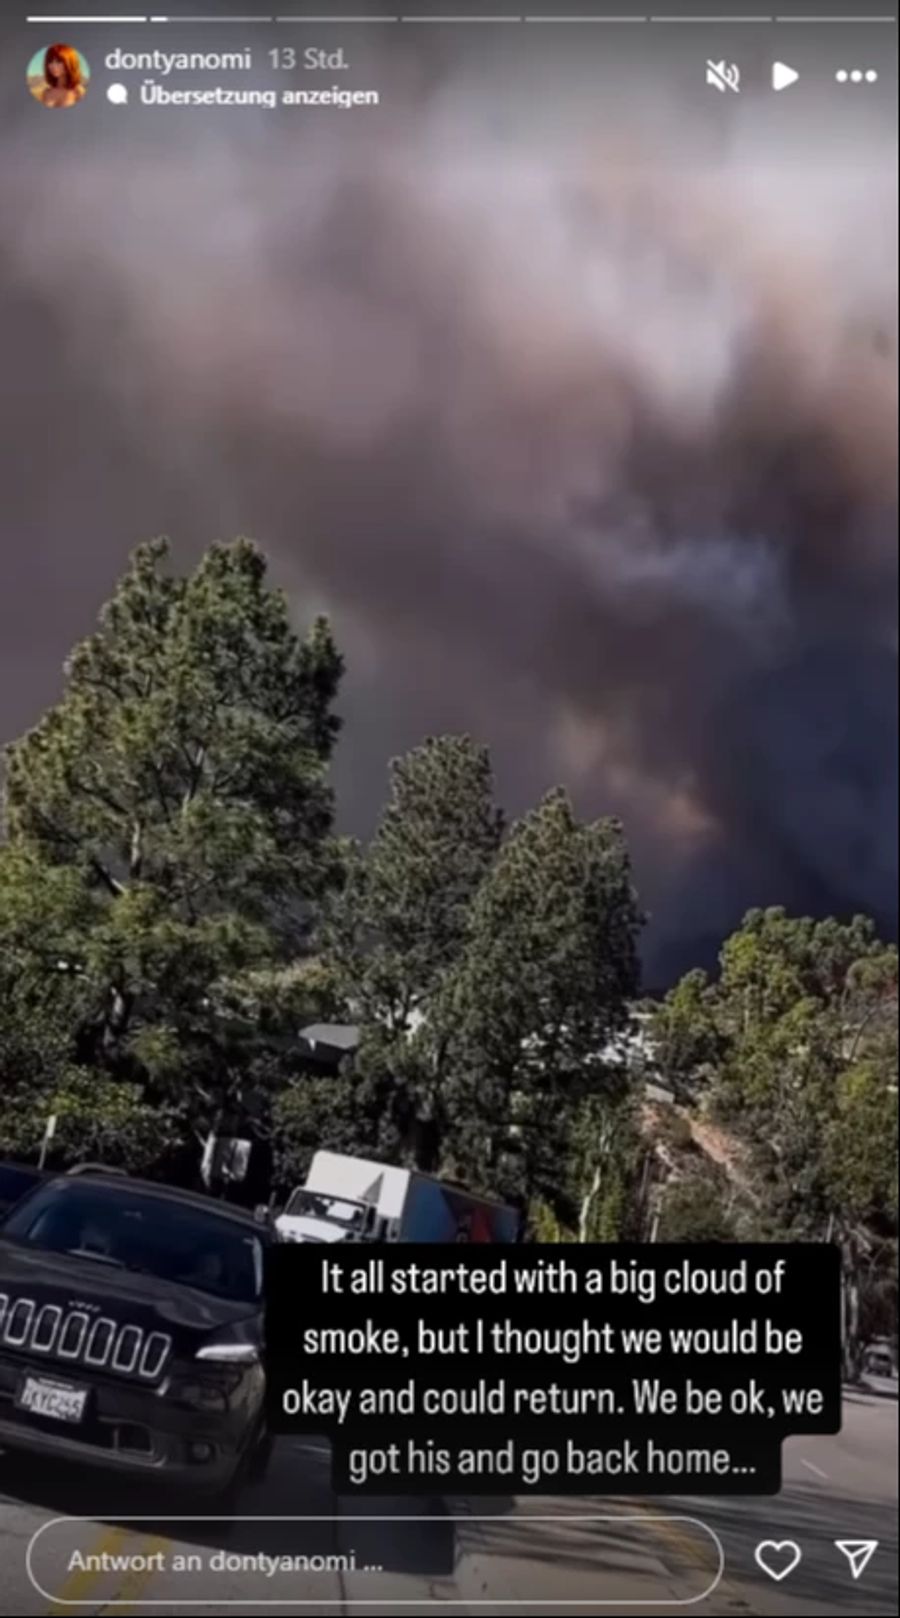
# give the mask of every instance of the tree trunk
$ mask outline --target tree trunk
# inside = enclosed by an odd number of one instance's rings
[[[578,1238],[579,1243],[584,1243],[588,1241],[588,1229],[590,1214],[601,1184],[601,1169],[599,1165],[594,1169],[590,1189],[582,1200],[579,1215]]]

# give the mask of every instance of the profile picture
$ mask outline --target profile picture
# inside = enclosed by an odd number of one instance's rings
[[[30,92],[43,106],[51,108],[70,107],[78,103],[86,93],[90,77],[90,69],[84,57],[74,46],[63,43],[55,43],[36,52],[29,63],[27,71],[27,81]]]

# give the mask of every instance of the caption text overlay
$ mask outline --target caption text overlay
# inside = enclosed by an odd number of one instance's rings
[[[267,1276],[267,1395],[272,1431],[328,1435],[332,1442],[334,1487],[376,1493],[446,1491],[655,1494],[689,1486],[691,1493],[775,1493],[781,1485],[781,1440],[790,1433],[837,1432],[840,1425],[840,1269],[838,1249],[824,1244],[729,1246],[535,1246],[518,1248],[296,1244],[272,1249]]]

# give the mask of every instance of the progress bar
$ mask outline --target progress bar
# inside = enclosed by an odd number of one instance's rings
[[[55,14],[28,15],[25,22],[37,25],[158,24],[325,25],[377,25],[391,24],[448,26],[530,24],[565,26],[592,25],[671,25],[676,24],[702,26],[779,24],[824,26],[858,24],[896,24],[895,14],[823,16],[777,14],[761,15],[651,15],[630,13],[621,15],[595,14],[555,16],[551,14],[439,15],[414,14],[386,15],[277,15],[269,16],[213,15],[105,14],[101,15]]]

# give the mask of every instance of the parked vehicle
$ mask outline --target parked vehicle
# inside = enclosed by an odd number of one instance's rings
[[[53,1461],[69,1459],[117,1472],[152,1476],[212,1494],[224,1494],[264,1469],[269,1447],[264,1415],[264,1377],[262,1363],[264,1249],[274,1232],[247,1212],[196,1194],[84,1167],[77,1175],[50,1175],[15,1206],[0,1228],[0,1448],[33,1452]]]
[[[886,1339],[876,1339],[867,1345],[863,1352],[861,1370],[864,1380],[874,1385],[896,1388],[898,1377],[897,1361],[891,1345]]]
[[[321,1150],[313,1158],[305,1185],[294,1191],[275,1223],[282,1239],[295,1242],[381,1241],[391,1242],[514,1242],[520,1234],[520,1216],[516,1210],[419,1172]]]

